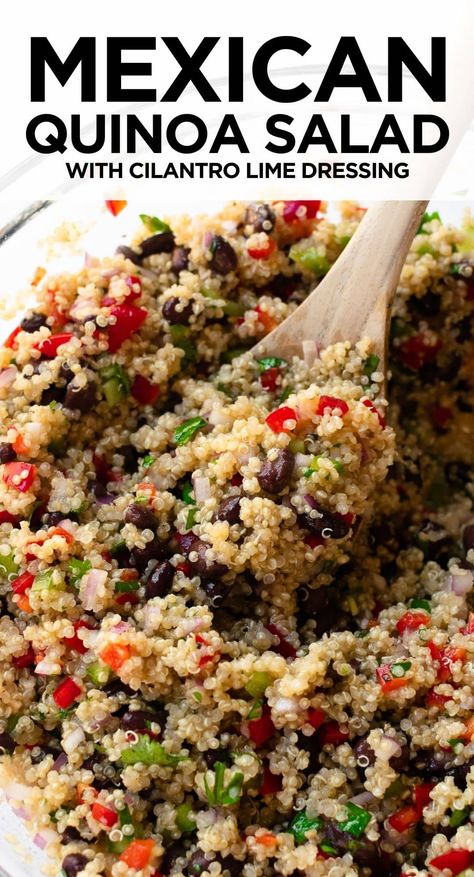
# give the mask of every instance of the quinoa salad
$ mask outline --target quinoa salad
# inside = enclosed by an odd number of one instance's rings
[[[112,255],[87,259],[79,273],[53,276],[39,268],[33,282],[37,302],[0,348],[0,789],[65,877],[220,877],[359,877],[474,875],[474,393],[474,231],[468,218],[461,230],[445,226],[437,213],[424,215],[401,274],[391,325],[387,402],[383,366],[367,338],[322,349],[306,341],[300,358],[257,357],[251,348],[299,305],[335,262],[365,216],[358,204],[342,203],[337,221],[328,221],[323,201],[290,201],[252,204],[232,203],[215,216],[137,217],[138,233]],[[115,213],[123,202],[108,202]]]

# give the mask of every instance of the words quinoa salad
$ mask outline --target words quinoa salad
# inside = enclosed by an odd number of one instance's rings
[[[250,348],[289,314],[331,267],[365,215],[356,204],[343,204],[338,222],[329,222],[321,201],[232,204],[215,216],[167,220],[143,214],[137,237],[110,257],[88,259],[79,274],[35,277],[37,302],[0,349],[0,753],[0,784],[16,813],[25,820],[66,876],[229,877],[474,874],[474,585],[473,437],[474,433],[473,230],[446,228],[437,213],[424,216],[403,270],[394,309],[389,368],[389,411],[384,400],[384,374],[368,338],[322,350],[307,341],[300,359],[257,358]]]

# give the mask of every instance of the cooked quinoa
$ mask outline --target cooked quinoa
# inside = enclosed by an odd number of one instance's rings
[[[90,260],[77,275],[45,276],[37,289],[37,303],[0,349],[0,688],[0,786],[66,875],[252,877],[279,875],[346,877],[474,873],[474,614],[471,609],[474,564],[473,453],[472,231],[446,228],[435,213],[424,217],[404,267],[394,309],[386,407],[383,367],[368,339],[302,351],[302,358],[255,357],[252,346],[293,311],[333,264],[364,216],[357,204],[343,204],[338,223],[329,222],[320,201],[248,205],[234,202],[217,215],[168,219],[144,216],[135,238],[111,256]]]

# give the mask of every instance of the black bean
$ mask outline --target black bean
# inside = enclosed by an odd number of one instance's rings
[[[175,243],[174,235],[171,231],[167,231],[153,235],[144,240],[140,245],[143,259],[154,254],[163,253],[171,253],[174,247]]]
[[[65,397],[66,392],[64,387],[60,387],[53,384],[43,390],[40,401],[40,404],[45,405],[49,405],[53,402],[62,403]]]
[[[150,599],[163,596],[167,594],[172,586],[175,570],[169,561],[165,560],[153,568],[147,578],[145,589],[146,591],[146,599]]]
[[[470,523],[465,526],[462,534],[463,546],[466,552],[474,548],[474,523]]]
[[[247,208],[244,221],[245,225],[249,225],[253,227],[254,232],[259,232],[264,231],[268,233],[272,231],[275,225],[275,221],[276,219],[274,211],[266,204],[252,204]]]
[[[129,474],[134,474],[138,468],[139,455],[137,449],[133,445],[130,444],[121,446],[116,449],[116,453],[124,457],[123,469]]]
[[[471,769],[474,764],[474,758],[470,758],[465,764],[456,766],[452,772],[456,786],[462,790],[464,790],[466,786],[466,781],[467,775]],[[451,773],[447,771],[448,774]]]
[[[473,331],[473,321],[471,316],[466,316],[460,321],[454,327],[458,334],[457,335],[459,343],[464,343],[471,340]]]
[[[210,546],[191,534],[189,540],[181,539],[181,549],[187,554],[192,552],[196,552],[198,556],[196,560],[189,560],[193,574],[196,574],[207,579],[221,578],[228,570],[227,566],[215,560],[213,561],[206,559],[206,553]]]
[[[406,769],[408,765],[410,753],[409,747],[405,744],[402,744],[400,753],[393,756],[389,759],[389,763],[390,767],[398,773],[402,773]]]
[[[28,315],[21,321],[20,326],[23,331],[30,333],[37,331],[41,327],[46,325],[47,316],[38,312],[33,312]]]
[[[136,565],[131,561],[131,553],[126,545],[120,545],[115,547],[112,553],[115,560],[117,561],[119,568],[130,568]]]
[[[439,313],[441,305],[441,295],[428,290],[422,297],[413,297],[410,304],[413,310],[417,313],[424,316],[435,316]]]
[[[151,560],[161,560],[164,552],[164,546],[160,539],[156,536],[142,548],[134,547],[130,553],[130,559],[132,566],[136,567],[142,573]]]
[[[88,484],[89,490],[98,498],[102,497],[107,496],[107,490],[104,484],[97,480],[91,480]]]
[[[319,756],[321,752],[321,745],[319,735],[315,732],[310,736],[306,736],[301,732],[297,732],[299,749],[308,752],[309,760],[305,773],[310,774],[314,774],[319,770],[320,766]]]
[[[340,539],[345,537],[350,530],[350,526],[341,515],[321,509],[317,509],[319,516],[314,518],[308,513],[299,516],[299,523],[303,528],[308,530],[312,533],[327,539]]]
[[[371,868],[372,877],[376,877],[376,873],[385,874],[385,868],[383,856],[378,845],[364,836],[359,839],[350,843],[350,851],[354,861],[360,868]],[[383,869],[377,871],[376,869]]]
[[[137,693],[118,678],[116,678],[111,680],[103,686],[103,691],[109,695],[113,696],[119,693],[124,693],[128,697],[133,697]]]
[[[188,266],[190,249],[191,248],[180,246],[173,248],[172,257],[172,261],[171,268],[174,273],[179,274],[183,270],[187,270]]]
[[[131,248],[125,245],[120,245],[115,249],[116,254],[120,254],[137,266],[140,266],[142,257]]]
[[[221,582],[208,581],[203,583],[202,587],[205,592],[210,604],[212,608],[219,608],[222,604],[228,592],[228,587]]]
[[[295,462],[295,458],[293,453],[288,447],[279,451],[276,458],[271,461],[267,459],[263,464],[257,477],[257,479],[262,489],[271,494],[278,494],[289,484],[294,468]]]
[[[76,877],[86,866],[89,860],[82,854],[74,853],[66,856],[62,862],[62,869],[66,875],[66,877]]]
[[[449,770],[449,765],[452,760],[452,753],[437,752],[433,749],[429,750],[419,750],[412,764],[415,770],[429,780],[436,778],[442,779],[445,775],[454,772]]]
[[[239,523],[240,519],[240,504],[241,500],[240,496],[233,495],[222,501],[218,509],[216,516],[218,520],[226,521],[231,525]]]
[[[199,849],[194,853],[193,853],[187,864],[186,872],[189,877],[199,877],[204,871],[208,871],[210,863],[215,860],[207,857],[205,853]]]
[[[179,858],[186,858],[186,847],[181,839],[173,842],[166,848],[160,864],[160,873],[166,877],[168,876]]]
[[[60,836],[60,842],[64,845],[81,840],[81,835],[77,828],[71,826],[67,826],[64,831]]]
[[[267,289],[275,296],[285,301],[289,298],[289,297],[296,289],[300,278],[293,275],[289,277],[282,274],[278,274],[271,280],[267,286]]]
[[[329,588],[323,587],[315,589],[304,586],[299,588],[297,594],[298,598],[299,616],[300,623],[304,623],[310,618],[314,620],[316,625],[315,632],[319,637],[344,621],[337,601],[329,598]]]
[[[354,754],[356,758],[358,766],[364,770],[369,766],[374,764],[376,759],[375,753],[371,746],[367,743],[367,737],[365,736],[358,740],[353,747]]]
[[[97,399],[96,385],[95,381],[89,381],[86,385],[79,387],[75,386],[73,382],[68,385],[64,401],[65,407],[71,410],[79,410],[82,414],[92,410]]]
[[[215,861],[219,861],[221,865],[222,873],[228,871],[231,877],[241,877],[243,867],[245,863],[236,859],[230,855],[225,857],[221,857],[221,855],[217,854]]]
[[[224,764],[227,766],[231,766],[232,762],[232,759],[227,749],[217,748],[219,749],[210,749],[203,753],[203,756],[207,766],[211,770],[213,770],[216,763],[219,762]]]
[[[209,249],[211,253],[211,259],[209,263],[210,268],[215,272],[221,275],[225,275],[234,270],[237,266],[237,256],[235,251],[229,242],[219,235],[214,235],[209,245]]]
[[[75,374],[68,363],[66,362],[61,364],[59,372],[59,376],[65,380],[68,384],[75,376]]]
[[[127,507],[124,514],[124,519],[126,523],[130,523],[134,525],[139,529],[149,529],[154,530],[156,526],[156,519],[151,509],[144,505],[134,503]]]
[[[121,718],[122,725],[125,730],[142,731],[147,729],[147,723],[155,723],[159,724],[162,730],[166,722],[166,714],[162,710],[162,715],[145,710],[136,710],[134,711],[127,711]]]
[[[39,746],[33,748],[39,748],[39,752],[30,755],[32,764],[38,764],[42,762],[47,755],[52,755],[54,759],[60,754],[59,751],[50,746],[46,745],[38,745]],[[32,752],[35,750],[33,749]]]
[[[2,464],[14,461],[16,460],[16,454],[11,443],[5,442],[0,442],[0,463]]]
[[[0,749],[6,752],[10,753],[14,750],[16,745],[12,737],[8,733],[4,732],[0,734]]]
[[[166,300],[162,308],[163,317],[172,325],[183,325],[188,324],[190,318],[193,312],[193,306],[191,301],[187,301],[177,296],[175,296]]]

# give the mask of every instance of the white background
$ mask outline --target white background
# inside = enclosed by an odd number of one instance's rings
[[[67,178],[64,169],[65,156],[37,156],[28,148],[24,133],[28,120],[40,112],[53,112],[65,118],[72,112],[80,111],[85,123],[92,121],[96,112],[119,112],[118,105],[105,105],[105,36],[157,36],[157,50],[140,57],[153,63],[153,76],[141,84],[156,88],[160,97],[180,69],[160,40],[160,36],[179,36],[190,52],[205,35],[217,35],[222,39],[202,68],[210,80],[226,79],[226,37],[239,35],[245,38],[245,68],[248,73],[256,47],[272,36],[290,34],[306,38],[313,48],[301,60],[294,53],[280,53],[273,66],[276,81],[287,87],[304,79],[314,94],[298,104],[281,106],[262,98],[249,82],[244,105],[205,104],[192,88],[176,105],[156,103],[154,110],[168,118],[186,110],[202,116],[211,129],[228,109],[239,116],[253,152],[249,159],[285,160],[285,156],[268,156],[262,149],[265,140],[264,121],[269,114],[282,111],[298,117],[294,129],[302,135],[306,120],[313,112],[324,112],[331,132],[337,141],[339,114],[352,111],[355,132],[370,142],[385,112],[396,112],[405,133],[409,131],[412,112],[431,112],[445,117],[451,129],[451,140],[442,154],[410,156],[411,176],[406,181],[324,180],[301,183],[245,181],[175,181],[104,183],[78,187],[78,197],[87,198],[90,190],[114,194],[122,188],[135,194],[151,190],[179,197],[251,197],[268,196],[305,197],[409,198],[430,196],[442,177],[435,194],[443,198],[466,198],[473,195],[472,155],[474,151],[474,133],[464,135],[473,117],[474,81],[472,46],[474,31],[474,2],[459,0],[450,5],[437,0],[424,4],[403,0],[388,4],[375,0],[338,0],[337,4],[311,0],[275,0],[271,3],[242,0],[235,4],[214,0],[183,0],[171,3],[142,0],[138,5],[120,0],[83,0],[77,5],[58,0],[26,1],[8,6],[0,34],[0,89],[3,121],[0,148],[0,202],[23,201],[58,193]],[[388,36],[402,36],[428,68],[431,36],[447,36],[448,60],[448,104],[433,104],[417,84],[407,80],[407,97],[402,104],[367,104],[358,89],[337,90],[328,106],[315,104],[313,97],[322,75],[316,71],[328,62],[341,35],[356,36],[368,64],[376,73],[377,84],[386,97],[384,77]],[[62,58],[70,51],[78,36],[97,36],[99,97],[96,104],[79,104],[79,77],[76,73],[64,89],[51,76],[47,78],[47,104],[29,104],[29,37],[46,35]],[[169,159],[190,161],[193,157],[167,154],[146,157],[162,165]],[[227,146],[214,160],[234,160],[237,153]],[[407,158],[389,149],[385,154],[369,158]],[[297,63],[307,69],[292,76],[287,71]],[[322,160],[326,157],[314,151],[301,158]],[[82,161],[109,157],[80,156]],[[366,156],[351,156],[347,160],[366,160]],[[194,159],[207,160],[205,151]],[[453,155],[464,134],[461,149]]]

